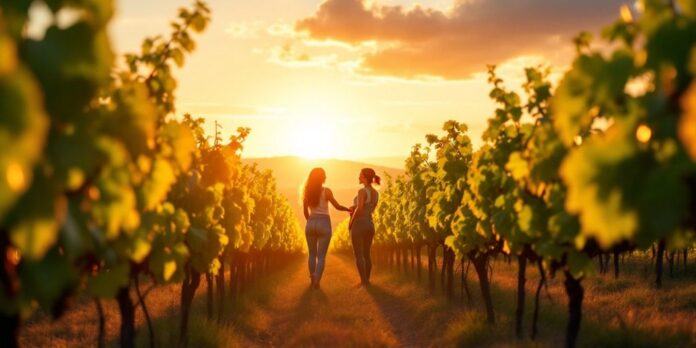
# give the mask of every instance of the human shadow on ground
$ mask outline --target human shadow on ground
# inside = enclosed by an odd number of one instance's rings
[[[364,288],[373,299],[380,310],[382,315],[390,324],[393,332],[399,341],[399,346],[421,346],[428,342],[419,342],[419,326],[423,324],[421,320],[425,319],[420,311],[409,300],[398,297],[380,285],[374,283]],[[444,311],[440,313],[444,317],[445,313]],[[427,313],[431,315],[439,313]],[[435,318],[427,318],[430,320]]]
[[[379,272],[386,276],[382,279],[401,287],[408,284],[408,280],[421,290],[424,299],[433,300],[432,305],[424,306],[413,300],[410,301],[397,296],[388,290],[388,286],[373,285],[367,289],[397,333],[405,331],[399,327],[406,327],[406,337],[418,331],[433,338],[438,338],[446,331],[457,340],[456,344],[490,345],[532,343],[528,338],[518,342],[514,335],[514,318],[516,290],[499,286],[494,282],[490,285],[498,323],[493,327],[487,327],[478,323],[461,325],[462,329],[455,327],[451,329],[446,328],[457,317],[462,317],[466,320],[484,320],[478,285],[475,279],[468,279],[474,302],[469,306],[458,300],[448,300],[443,294],[427,295],[427,282],[417,282],[414,274],[397,273],[383,267]],[[690,334],[683,332],[656,332],[650,329],[625,325],[620,318],[606,318],[606,322],[599,322],[590,316],[584,315],[578,345],[583,346],[622,347],[689,346]],[[539,323],[540,331],[536,344],[562,345],[567,319],[566,299],[557,297],[549,302],[545,296],[541,303]],[[526,312],[524,324],[526,331],[529,327],[533,308],[532,294],[527,291]],[[431,321],[441,322],[442,331],[434,331],[421,327]],[[609,327],[607,323],[618,319],[621,325],[617,327]],[[528,279],[529,284],[537,281],[534,279]],[[468,329],[476,332],[462,332]],[[432,342],[420,342],[427,345]],[[457,334],[455,330],[462,331]]]

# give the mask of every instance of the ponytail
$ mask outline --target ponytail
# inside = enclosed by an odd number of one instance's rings
[[[366,178],[369,182],[370,183],[374,183],[378,185],[381,185],[381,179],[375,172],[372,168],[363,168],[361,171],[361,175]]]

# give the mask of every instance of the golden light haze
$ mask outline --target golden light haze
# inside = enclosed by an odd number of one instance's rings
[[[177,73],[180,78],[177,111],[205,117],[211,134],[214,119],[221,124],[225,136],[241,125],[253,128],[245,152],[248,157],[292,155],[314,158],[364,159],[370,157],[405,156],[413,144],[423,141],[425,133],[438,131],[445,120],[454,119],[468,123],[476,141],[494,107],[489,101],[485,74],[486,64],[500,64],[499,72],[511,86],[520,86],[523,67],[536,64],[552,64],[558,74],[574,52],[569,40],[580,30],[595,30],[616,15],[622,1],[488,0],[444,0],[415,2],[402,0],[270,0],[246,1],[210,0],[214,22],[201,39],[197,50],[183,69]],[[136,50],[144,36],[168,32],[168,20],[189,0],[117,1],[118,13],[111,29],[119,53]]]

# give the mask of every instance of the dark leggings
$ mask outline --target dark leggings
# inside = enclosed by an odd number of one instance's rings
[[[370,252],[373,239],[375,233],[372,221],[365,219],[360,219],[355,221],[354,222],[351,231],[351,238],[357,266],[361,279],[362,283],[368,283],[369,281],[372,265]]]

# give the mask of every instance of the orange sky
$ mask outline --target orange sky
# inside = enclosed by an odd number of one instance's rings
[[[354,159],[383,156],[405,156],[413,143],[422,141],[425,133],[438,131],[443,121],[453,119],[467,122],[477,139],[494,107],[487,99],[488,88],[483,72],[487,63],[499,63],[501,74],[517,86],[520,82],[520,72],[525,65],[543,63],[554,65],[559,73],[573,53],[568,38],[581,29],[593,30],[615,17],[621,1],[593,0],[443,0],[414,2],[402,0],[261,0],[249,1],[209,0],[213,13],[213,24],[200,40],[198,49],[180,73],[178,113],[188,112],[219,121],[228,132],[239,126],[250,126],[253,132],[245,152],[248,157],[286,155]],[[144,36],[166,32],[168,22],[188,0],[120,0],[118,16],[111,28],[117,49],[122,52],[136,49]]]

